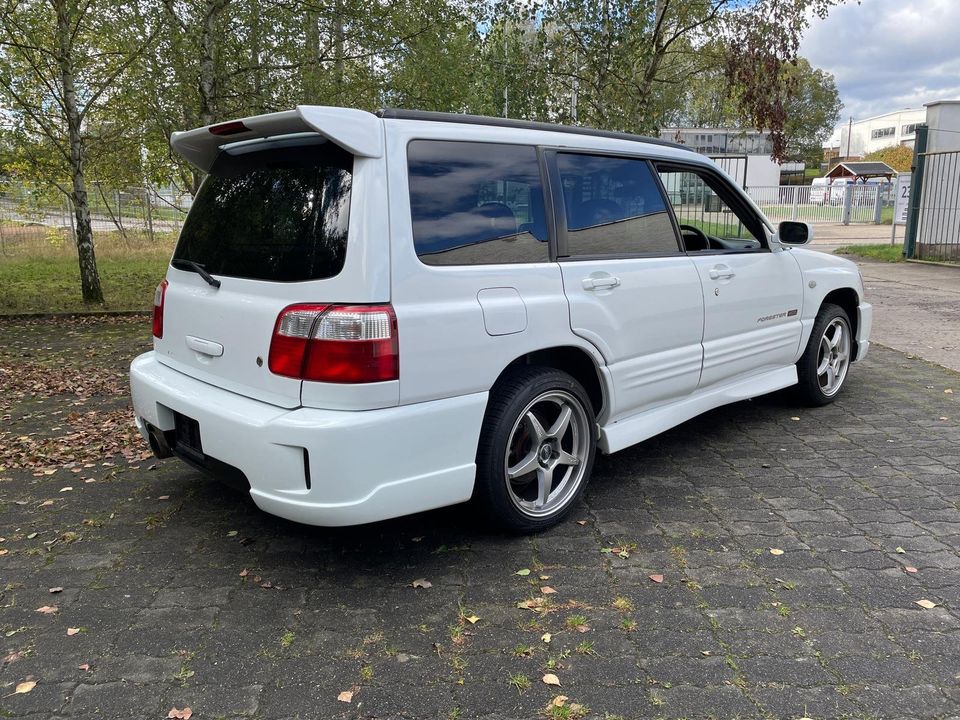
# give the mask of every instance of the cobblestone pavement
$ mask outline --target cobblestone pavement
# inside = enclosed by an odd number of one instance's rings
[[[178,462],[145,460],[121,416],[128,412],[122,384],[125,365],[148,331],[143,320],[0,324],[0,620],[0,716],[23,718],[166,718],[170,709],[190,706],[194,718],[646,718],[939,718],[960,717],[960,375],[879,347],[853,371],[843,397],[832,407],[801,411],[780,395],[722,408],[630,450],[599,460],[585,499],[562,526],[532,539],[494,535],[459,507],[355,529],[313,529],[275,519]],[[545,685],[548,672],[562,684]]]

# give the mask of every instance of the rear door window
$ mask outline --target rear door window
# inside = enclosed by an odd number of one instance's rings
[[[181,232],[173,258],[198,262],[211,274],[258,280],[293,282],[332,278],[341,272],[346,255],[353,157],[332,143],[315,143],[236,153],[223,152],[198,192]]]
[[[677,236],[660,189],[649,163],[643,159],[568,153],[557,153],[556,164],[563,196],[566,224],[566,254],[573,256],[624,255],[675,253],[679,251]]]
[[[548,235],[543,192],[536,148],[529,146],[468,142],[415,140],[407,145],[411,212],[415,249],[421,261],[429,265],[457,265],[544,262],[549,260]]]

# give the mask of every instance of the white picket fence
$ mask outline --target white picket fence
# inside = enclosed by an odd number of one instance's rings
[[[823,187],[815,188],[808,186],[771,186],[746,188],[748,193],[771,221],[795,220],[813,223],[870,223],[879,224],[884,221],[884,208],[891,208],[893,204],[892,183],[876,183],[834,187],[829,193]]]

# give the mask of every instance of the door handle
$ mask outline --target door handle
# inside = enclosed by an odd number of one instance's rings
[[[193,336],[187,335],[185,339],[187,347],[201,354],[213,357],[219,357],[223,355],[224,349],[222,344]]]
[[[735,277],[735,272],[725,265],[719,265],[709,269],[709,277],[714,280],[721,279],[729,279]]]
[[[621,282],[619,278],[610,276],[612,277],[587,277],[582,280],[582,285],[585,290],[610,289],[620,286]]]

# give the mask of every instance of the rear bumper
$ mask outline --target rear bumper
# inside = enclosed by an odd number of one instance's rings
[[[872,329],[873,309],[871,304],[867,303],[862,303],[858,306],[857,338],[857,353],[855,361],[860,361],[867,355],[870,344],[870,337]]]
[[[150,351],[133,360],[130,373],[133,404],[138,426],[145,433],[145,422],[163,431],[174,430],[174,411],[199,421],[203,455],[234,467],[246,476],[254,502],[268,513],[310,525],[335,526],[362,524],[463,502],[469,498],[473,490],[476,448],[487,399],[486,392],[418,404],[365,411],[342,411],[301,408],[288,410],[212,386],[159,363]]]

